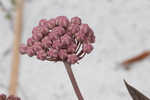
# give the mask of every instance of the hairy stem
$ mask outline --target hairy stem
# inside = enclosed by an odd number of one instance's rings
[[[64,62],[64,64],[70,79],[72,83],[72,85],[76,94],[76,95],[78,98],[78,100],[84,100],[81,93],[76,81],[73,73],[71,67],[71,65],[66,62]]]

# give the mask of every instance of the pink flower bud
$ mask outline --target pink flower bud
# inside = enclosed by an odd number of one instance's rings
[[[89,35],[94,35],[94,31],[90,28],[89,29]]]
[[[48,27],[46,26],[48,25],[41,25],[43,26],[38,26],[34,27],[32,31],[32,35],[34,35],[40,33],[43,35],[47,35],[47,34],[49,31]]]
[[[46,19],[41,19],[39,23],[40,26],[46,25],[47,21]]]
[[[55,40],[59,39],[58,32],[49,32],[48,35],[49,39],[54,41]]]
[[[75,53],[77,46],[75,43],[72,43],[68,46],[67,51],[69,53]]]
[[[42,33],[38,32],[38,33],[32,35],[32,38],[36,41],[40,41],[41,40],[43,36]]]
[[[27,45],[30,46],[32,46],[34,44],[34,40],[31,38],[30,37],[27,41]]]
[[[69,35],[65,34],[65,35],[61,37],[61,41],[63,45],[69,45],[71,42],[71,37]]]
[[[88,53],[89,53],[93,50],[93,46],[90,44],[83,44],[83,49],[82,47],[83,52]]]
[[[94,43],[95,42],[95,38],[94,33],[92,29],[90,29],[88,37],[88,41],[91,43]]]
[[[43,38],[42,41],[42,45],[43,47],[48,49],[49,48],[51,47],[52,43],[52,42],[49,38],[48,36],[47,36]]]
[[[58,56],[58,51],[55,49],[50,49],[48,52],[48,56],[50,56],[52,58],[57,58]]]
[[[33,34],[37,34],[35,33],[41,32],[41,27],[39,26],[37,26],[33,28],[32,33]]]
[[[76,24],[80,25],[81,23],[81,19],[78,17],[73,17],[72,19],[71,17],[71,22],[72,24]]]
[[[37,37],[39,36],[33,35],[32,37],[34,41],[39,41],[41,39]]]
[[[22,100],[20,98],[13,95],[11,95],[7,97],[7,100]]]
[[[59,39],[54,41],[53,42],[52,47],[56,49],[60,49],[62,46],[62,44],[60,40]]]
[[[68,29],[71,33],[75,34],[75,33],[79,32],[80,28],[79,25],[75,24],[70,24],[72,25],[69,25]]]
[[[43,50],[41,42],[35,42],[33,46],[33,50],[36,52]]]
[[[27,52],[28,56],[32,57],[33,55],[34,57],[35,53],[32,47],[28,47]]]
[[[81,32],[85,34],[89,32],[90,28],[89,28],[88,24],[81,24],[80,29]]]
[[[70,54],[72,55],[68,55],[68,57],[67,62],[71,64],[75,64],[79,59],[76,54]]]
[[[85,34],[84,34],[80,32],[76,33],[78,34],[75,34],[77,40],[81,42],[83,42],[85,39]]]
[[[42,43],[40,42],[35,42],[34,45],[38,45],[42,47]]]
[[[28,47],[24,44],[21,44],[19,50],[21,54],[26,54],[27,52]]]
[[[43,35],[47,35],[49,31],[48,27],[46,25],[42,25],[44,26],[41,26],[41,32]]]
[[[55,32],[55,34],[60,36],[64,34],[65,32],[64,28],[62,27],[56,27],[52,29],[52,33]]]
[[[6,100],[6,95],[4,94],[0,94],[0,100]]]
[[[61,60],[65,60],[67,57],[67,51],[65,49],[61,49],[59,52],[59,56]]]
[[[37,58],[41,60],[45,60],[47,56],[46,52],[43,50],[39,51],[37,53]]]
[[[68,31],[67,33],[66,31],[66,34],[72,37],[73,35],[74,34]]]
[[[47,23],[47,25],[49,29],[53,29],[56,25],[56,19],[50,19]]]
[[[69,23],[69,21],[67,17],[65,16],[58,16],[56,19],[56,24],[63,27],[67,27]]]
[[[94,35],[88,38],[88,39],[90,43],[95,43],[95,36]]]

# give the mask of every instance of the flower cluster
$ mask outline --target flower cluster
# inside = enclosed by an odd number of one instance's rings
[[[89,54],[93,49],[92,43],[96,42],[95,41],[95,38],[93,30],[90,28],[88,24],[84,24],[82,23],[80,18],[78,17],[74,17],[70,20],[65,16],[58,16],[58,17],[48,20],[44,19],[40,20],[39,25],[33,28],[32,33],[32,37],[30,37],[27,41],[27,45],[23,44],[20,46],[20,50],[21,54],[26,54],[31,57],[34,56],[41,60],[61,61],[65,61],[71,64],[75,64],[78,60],[82,59],[85,54]]]
[[[8,96],[8,97],[4,94],[0,94],[0,100],[22,100],[20,98],[12,95]]]

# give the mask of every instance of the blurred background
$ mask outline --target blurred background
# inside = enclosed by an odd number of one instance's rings
[[[82,59],[79,64],[76,64],[72,66],[74,73],[80,88],[85,100],[131,100],[130,96],[127,91],[123,82],[123,79],[125,79],[134,86],[140,90],[146,95],[150,98],[150,81],[149,77],[150,73],[150,59],[147,59],[139,63],[139,62],[132,65],[132,70],[126,71],[119,66],[119,63],[128,58],[138,54],[145,50],[150,50],[150,0],[64,0],[25,0],[24,6],[23,17],[23,22],[22,43],[25,43],[27,39],[31,36],[32,28],[37,25],[40,19],[45,18],[49,19],[58,16],[63,15],[69,18],[76,16],[81,17],[83,23],[87,23],[91,26],[95,33],[96,38],[96,42],[94,45],[94,51]],[[30,57],[26,56],[21,56],[20,68],[19,73],[19,81],[17,94],[24,100],[77,100],[64,66],[61,62],[56,63],[37,60],[35,57]],[[0,8],[1,6],[0,15],[0,70],[0,93],[8,93],[9,82],[10,78],[10,73],[14,32],[13,31],[14,16],[15,11],[13,9],[14,3],[10,0],[0,0]]]

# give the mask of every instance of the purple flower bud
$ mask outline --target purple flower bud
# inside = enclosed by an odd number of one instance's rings
[[[27,52],[28,56],[32,57],[33,55],[34,57],[35,53],[32,47],[28,47]]]
[[[81,19],[78,17],[73,17],[72,19],[71,17],[71,22],[72,24],[76,24],[80,25],[81,23]]]
[[[27,52],[28,47],[24,44],[21,44],[19,50],[21,54],[26,54]]]
[[[93,46],[90,44],[83,44],[83,49],[82,47],[83,52],[88,53],[89,53],[93,50]]]
[[[34,44],[34,40],[31,38],[30,37],[27,41],[27,45],[30,46],[32,46]]]
[[[61,60],[65,60],[67,57],[67,51],[65,49],[61,49],[59,52],[59,56]]]
[[[90,28],[89,28],[88,24],[81,24],[80,29],[81,32],[85,34],[89,32]]]
[[[72,55],[68,55],[68,57],[67,62],[71,64],[75,64],[79,59],[76,54],[70,54]]]
[[[63,27],[67,27],[69,23],[69,21],[67,17],[65,16],[58,16],[56,19],[56,24]]]
[[[79,32],[80,28],[79,25],[75,24],[70,24],[72,25],[69,25],[68,29],[71,33],[75,34],[75,33]]]
[[[46,19],[41,19],[39,23],[40,26],[46,25],[47,21]]]
[[[47,23],[47,25],[49,29],[53,29],[56,25],[56,19],[50,19]]]
[[[50,49],[48,52],[48,56],[52,57],[53,58],[57,58],[58,56],[58,51],[55,49]]]
[[[41,60],[45,60],[47,56],[46,52],[43,50],[39,51],[37,53],[37,58]]]

